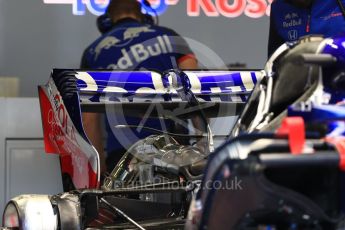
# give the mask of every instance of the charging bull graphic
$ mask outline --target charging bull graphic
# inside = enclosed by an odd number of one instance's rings
[[[154,32],[156,31],[149,28],[151,27],[145,26],[141,27],[129,28],[124,32],[124,38],[125,40],[130,39],[137,37],[142,33],[147,32]]]
[[[225,0],[153,0],[149,0],[152,8],[143,5],[143,12],[155,15],[161,15],[165,13],[169,6],[180,4],[185,4],[186,12],[189,17],[197,17],[203,15],[210,17],[218,17],[223,16],[229,18],[235,18],[244,15],[251,18],[259,18],[266,15],[269,16],[270,10],[270,6],[273,0],[231,0],[233,1]],[[73,15],[85,15],[87,11],[95,15],[99,15],[103,14],[110,0],[42,0],[46,4],[71,4],[73,7]],[[141,2],[144,0],[139,0],[137,1]]]
[[[121,41],[115,37],[111,36],[107,36],[97,45],[94,52],[95,52],[95,59],[96,61],[99,55],[103,49],[108,49],[117,44]]]

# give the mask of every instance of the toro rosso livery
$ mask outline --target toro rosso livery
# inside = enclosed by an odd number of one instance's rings
[[[39,88],[46,147],[47,152],[60,153],[65,193],[52,196],[21,196],[11,199],[4,212],[3,220],[4,226],[24,229],[218,229],[345,229],[345,195],[344,177],[345,165],[344,110],[345,54],[343,38],[326,39],[319,37],[309,37],[293,44],[283,44],[269,59],[263,71],[170,71],[163,73],[146,71],[140,72],[54,70],[47,85]],[[199,116],[204,124],[204,134],[186,135],[155,130],[156,134],[135,142],[100,187],[98,155],[84,133],[81,118],[81,111],[105,112],[104,105],[114,107],[116,111],[141,115],[138,111],[147,109],[152,103],[164,106],[164,111],[153,111],[152,116],[172,117],[180,104],[186,111],[185,117]],[[236,123],[229,135],[213,135],[208,118],[235,115],[239,115]],[[177,140],[182,138],[206,139],[205,146],[195,144],[183,145]],[[214,150],[214,138],[227,138],[221,146]],[[50,224],[42,227],[48,219]],[[117,112],[110,115],[118,116]]]
[[[201,106],[208,105],[203,114],[204,120],[217,114],[216,109],[241,107],[247,99],[256,83],[262,76],[262,71],[171,71],[164,73],[148,71],[129,72],[119,71],[86,71],[54,69],[46,86],[39,86],[39,95],[40,99],[46,152],[60,154],[63,182],[65,193],[53,196],[23,196],[13,199],[7,207],[4,214],[4,224],[8,227],[18,227],[22,229],[47,229],[38,223],[47,219],[54,220],[48,229],[54,229],[119,228],[163,228],[167,227],[182,228],[191,196],[201,177],[202,169],[196,162],[204,159],[213,148],[200,149],[196,146],[184,146],[175,141],[174,134],[150,136],[132,146],[115,168],[109,177],[105,179],[104,184],[100,187],[99,158],[97,152],[88,139],[83,129],[81,111],[105,112],[105,106],[110,106],[128,111],[136,111],[144,109],[155,103],[160,104],[167,110],[175,110],[180,104]],[[30,203],[37,203],[36,209],[29,213],[25,211]],[[236,114],[235,110],[223,110],[223,116]],[[208,128],[207,140],[211,146],[213,135]],[[142,175],[153,175],[148,178]]]
[[[81,118],[81,109],[89,110],[100,105],[115,105],[128,106],[140,104],[148,105],[155,102],[170,104],[182,102],[185,98],[180,97],[177,91],[190,89],[200,101],[236,104],[245,102],[256,82],[261,76],[261,72],[250,71],[236,72],[223,71],[195,72],[190,71],[181,73],[170,72],[165,74],[154,72],[147,72],[81,71],[54,70],[51,78],[46,86],[39,89],[41,103],[45,145],[47,152],[61,154],[62,172],[68,174],[71,178],[75,188],[96,188],[99,182],[98,163],[98,155],[88,140],[83,130]]]

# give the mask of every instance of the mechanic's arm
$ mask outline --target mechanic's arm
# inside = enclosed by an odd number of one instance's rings
[[[179,69],[184,70],[190,70],[197,69],[198,67],[198,62],[194,55],[190,54],[191,55],[187,55],[179,59],[178,64]]]
[[[103,135],[101,123],[101,114],[97,113],[83,113],[82,116],[84,129],[88,138],[96,149],[98,151],[100,160],[100,168],[101,174],[106,172],[106,165],[104,149],[103,140]]]

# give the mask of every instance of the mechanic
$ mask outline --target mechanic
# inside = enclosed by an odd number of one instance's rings
[[[291,42],[296,41],[301,37],[313,34],[322,35],[325,37],[335,36],[344,34],[345,30],[345,0],[274,0],[271,6],[270,26],[268,48],[268,54],[269,56],[281,45],[285,42]]]
[[[156,70],[162,72],[171,69],[197,69],[197,61],[193,53],[184,39],[172,30],[155,24],[152,16],[142,13],[142,4],[145,4],[146,8],[150,7],[149,2],[144,0],[140,3],[136,0],[112,0],[107,7],[106,14],[98,18],[98,27],[102,35],[91,44],[84,52],[81,65],[81,69],[100,69],[135,70],[145,69]],[[106,160],[103,146],[101,124],[101,115],[96,113],[83,113],[83,121],[85,130],[89,138],[100,154],[101,168],[101,172],[111,171],[126,151],[129,146],[122,146],[111,131],[110,125],[106,120],[107,142],[106,146],[107,158]],[[140,140],[151,133],[137,132],[135,129],[131,129]],[[145,126],[158,127],[154,124],[147,124],[151,121],[146,121]],[[137,119],[134,123],[137,125],[141,122]],[[133,122],[136,118],[128,118]],[[152,123],[157,123],[157,120]]]

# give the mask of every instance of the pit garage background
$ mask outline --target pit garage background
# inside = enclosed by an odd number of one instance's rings
[[[30,97],[37,95],[36,86],[46,81],[52,68],[78,68],[83,50],[100,35],[96,27],[96,7],[91,7],[89,3],[102,2],[106,0],[0,0],[0,76],[11,76],[19,78],[19,96]],[[209,48],[220,57],[224,64],[237,63],[243,63],[250,68],[262,68],[267,57],[266,52],[268,33],[269,19],[266,13],[269,9],[269,0],[153,0],[152,3],[160,4],[164,2],[166,6],[160,13],[160,25],[170,27],[182,35],[198,42]],[[208,62],[207,57],[199,54],[198,57],[202,63]],[[223,63],[215,63],[210,67],[219,68],[224,68]],[[191,44],[196,53],[199,47]],[[230,8],[225,11],[225,2]],[[77,2],[86,2],[78,5]],[[74,8],[80,8],[79,12]]]

